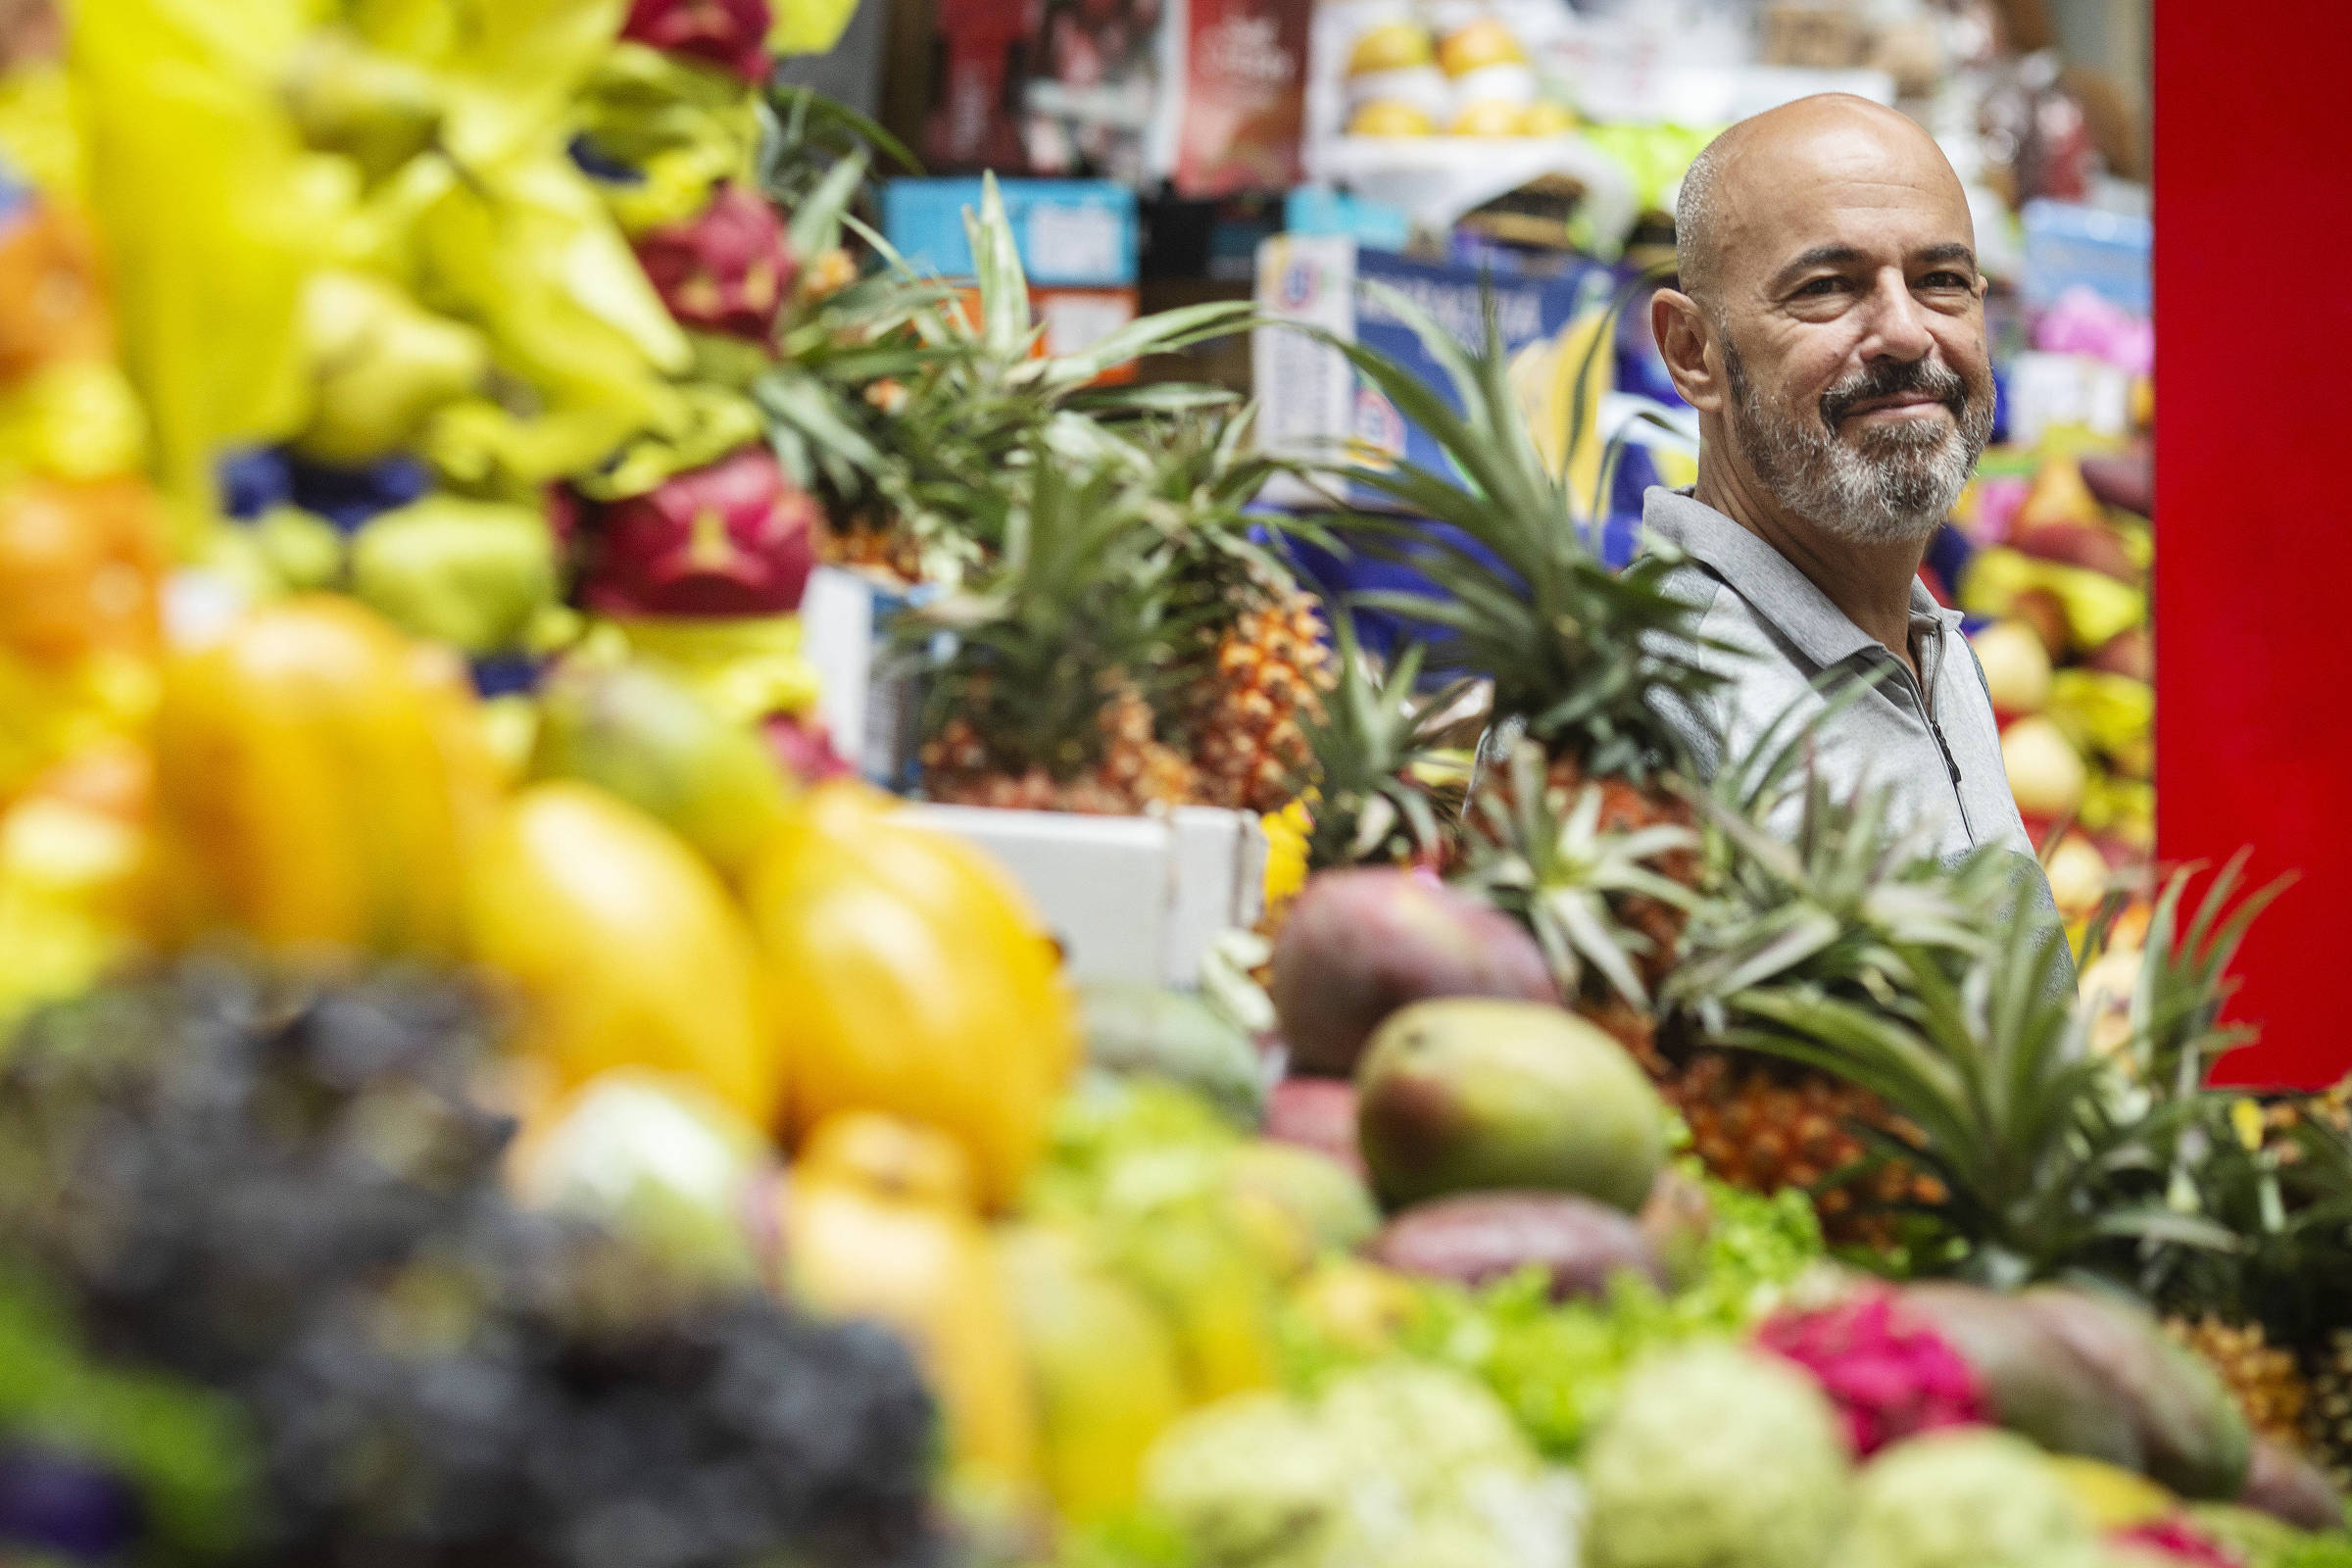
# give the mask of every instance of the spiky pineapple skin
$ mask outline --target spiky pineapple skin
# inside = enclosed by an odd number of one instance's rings
[[[1890,1206],[1908,1201],[1936,1202],[1944,1196],[1939,1182],[1897,1161],[1884,1162],[1859,1183],[1823,1189],[1826,1179],[1864,1160],[1873,1151],[1853,1129],[1858,1122],[1900,1135],[1900,1124],[1874,1095],[1827,1074],[1757,1059],[1730,1050],[1700,1045],[1679,1064],[1668,1065],[1658,1087],[1690,1128],[1693,1151],[1712,1175],[1734,1186],[1768,1195],[1792,1187],[1813,1193],[1826,1238],[1835,1245],[1886,1250],[1896,1240]]]
[[[2312,1391],[2291,1351],[2271,1345],[2262,1323],[2233,1324],[2211,1312],[2197,1318],[2172,1317],[2165,1320],[2164,1329],[2175,1342],[2194,1352],[2219,1374],[2256,1433],[2292,1445],[2303,1443]]]
[[[2307,1452],[2327,1470],[2339,1489],[2352,1489],[2352,1330],[2340,1330],[2308,1356],[2304,1366],[2308,1388],[2302,1435]]]
[[[1218,637],[1209,660],[1184,702],[1201,804],[1261,813],[1279,810],[1297,798],[1311,773],[1314,759],[1308,729],[1323,717],[1323,698],[1337,680],[1317,600],[1301,589],[1285,588],[1243,610]]]
[[[1198,794],[1198,774],[1188,760],[1153,737],[1153,712],[1134,688],[1120,685],[1106,701],[1097,720],[1102,734],[1102,756],[1098,763],[1068,779],[1059,779],[1038,764],[1015,771],[1005,768],[968,718],[952,718],[922,751],[926,794],[942,804],[1104,815],[1136,815],[1155,806],[1171,807],[1191,802]]]

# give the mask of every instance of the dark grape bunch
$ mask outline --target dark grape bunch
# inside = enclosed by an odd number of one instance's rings
[[[879,1329],[815,1323],[758,1294],[721,1295],[668,1276],[625,1244],[576,1223],[514,1208],[496,1184],[509,1125],[469,1097],[494,1020],[467,990],[430,973],[382,970],[325,985],[212,960],[110,988],[33,1019],[0,1070],[0,1250],[56,1282],[95,1355],[228,1393],[247,1419],[255,1502],[240,1563],[608,1568],[931,1564],[945,1551],[926,1500],[936,1440],[933,1407],[902,1345]]]

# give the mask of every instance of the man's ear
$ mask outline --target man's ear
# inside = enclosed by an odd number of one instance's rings
[[[1721,413],[1729,397],[1718,365],[1710,362],[1708,351],[1714,331],[1700,306],[1689,296],[1675,289],[1659,289],[1650,303],[1652,334],[1680,396],[1694,409],[1705,414]]]

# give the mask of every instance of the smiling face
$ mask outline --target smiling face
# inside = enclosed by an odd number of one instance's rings
[[[1686,225],[1685,293],[1664,296],[1657,321],[1662,346],[1686,398],[1720,420],[1753,478],[1789,512],[1838,537],[1866,543],[1926,538],[1947,514],[1989,437],[1994,399],[1970,215],[1960,184],[1931,137],[1895,113],[1854,99],[1809,99],[1735,127],[1692,174],[1704,186]]]

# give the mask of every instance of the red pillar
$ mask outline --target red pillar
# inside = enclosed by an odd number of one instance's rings
[[[2159,849],[2167,861],[2220,860],[2250,845],[2256,881],[2292,869],[2300,879],[2258,924],[2239,967],[2245,981],[2230,1015],[2262,1028],[2262,1041],[2224,1069],[2231,1082],[2322,1087],[2352,1067],[2352,416],[2344,395],[2352,338],[2352,22],[2341,0],[2274,0],[2253,10],[2197,0],[2155,3],[2158,762]]]

